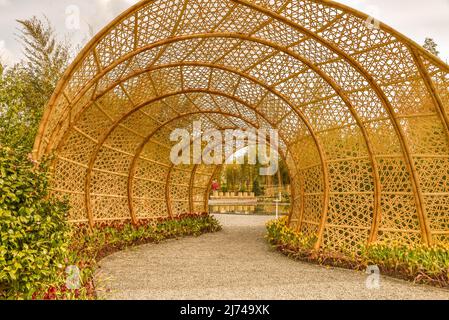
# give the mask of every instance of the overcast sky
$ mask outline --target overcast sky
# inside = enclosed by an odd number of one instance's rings
[[[116,16],[132,4],[139,2],[136,0],[0,0],[0,56],[3,62],[10,64],[21,58],[21,49],[16,39],[17,27],[16,19],[24,19],[35,15],[39,16],[46,15],[60,33],[64,35],[75,45],[87,42],[92,32],[96,32]],[[439,45],[440,57],[444,60],[449,60],[449,0],[339,0],[341,2],[377,17],[381,20],[422,45],[426,37],[434,38]],[[81,30],[69,30],[66,26],[67,14],[73,13],[74,6],[80,10],[81,24]]]

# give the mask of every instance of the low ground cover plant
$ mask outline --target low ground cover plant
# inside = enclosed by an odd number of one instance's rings
[[[317,237],[309,237],[288,227],[288,219],[284,217],[267,223],[267,240],[275,249],[294,259],[315,263],[322,265],[364,270],[371,265],[377,265],[383,274],[413,281],[417,283],[431,284],[436,286],[449,288],[449,248],[441,245],[430,246],[420,245],[406,245],[394,242],[388,243],[374,243],[370,245],[361,244],[356,252],[340,253],[324,248],[314,251],[314,246]]]

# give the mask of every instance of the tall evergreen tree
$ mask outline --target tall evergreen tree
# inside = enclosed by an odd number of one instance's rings
[[[69,63],[70,57],[70,46],[63,41],[59,41],[53,28],[46,18],[42,20],[34,17],[26,20],[19,20],[19,33],[18,37],[23,46],[25,59],[10,68],[0,67],[0,144],[15,147],[23,146],[26,150],[31,150],[44,109],[53,92],[58,81]]]

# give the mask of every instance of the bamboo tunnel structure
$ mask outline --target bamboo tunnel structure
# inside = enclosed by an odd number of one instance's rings
[[[207,211],[211,181],[219,170],[220,166],[194,165],[174,166],[170,161],[170,132],[175,128],[187,128],[195,121],[201,121],[207,129],[241,128],[278,129],[280,139],[279,148],[289,170],[292,187],[290,226],[308,235],[316,235],[318,247],[323,246],[338,250],[354,250],[358,244],[377,241],[433,244],[449,242],[449,66],[400,33],[362,13],[331,0],[144,0],[131,7],[108,25],[89,42],[63,76],[45,111],[33,152],[36,160],[54,153],[55,159],[52,168],[52,192],[59,197],[68,196],[71,204],[70,221],[91,223],[101,221],[146,219]]]

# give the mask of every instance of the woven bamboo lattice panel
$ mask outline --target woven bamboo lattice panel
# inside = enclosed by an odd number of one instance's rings
[[[201,120],[206,128],[275,128],[279,130],[281,154],[288,166],[292,183],[291,227],[318,238],[317,245],[340,250],[352,250],[360,243],[395,240],[405,243],[423,242],[427,244],[447,242],[449,235],[449,85],[448,66],[404,36],[385,25],[373,27],[368,16],[332,1],[304,0],[159,0],[140,2],[114,20],[85,47],[61,80],[47,108],[35,145],[36,159],[55,152],[53,194],[69,197],[72,206],[70,220],[88,222],[163,217],[189,212],[207,211],[209,187],[220,168],[205,165],[175,166],[169,160],[170,147],[169,134],[175,128],[189,128],[194,120]]]

